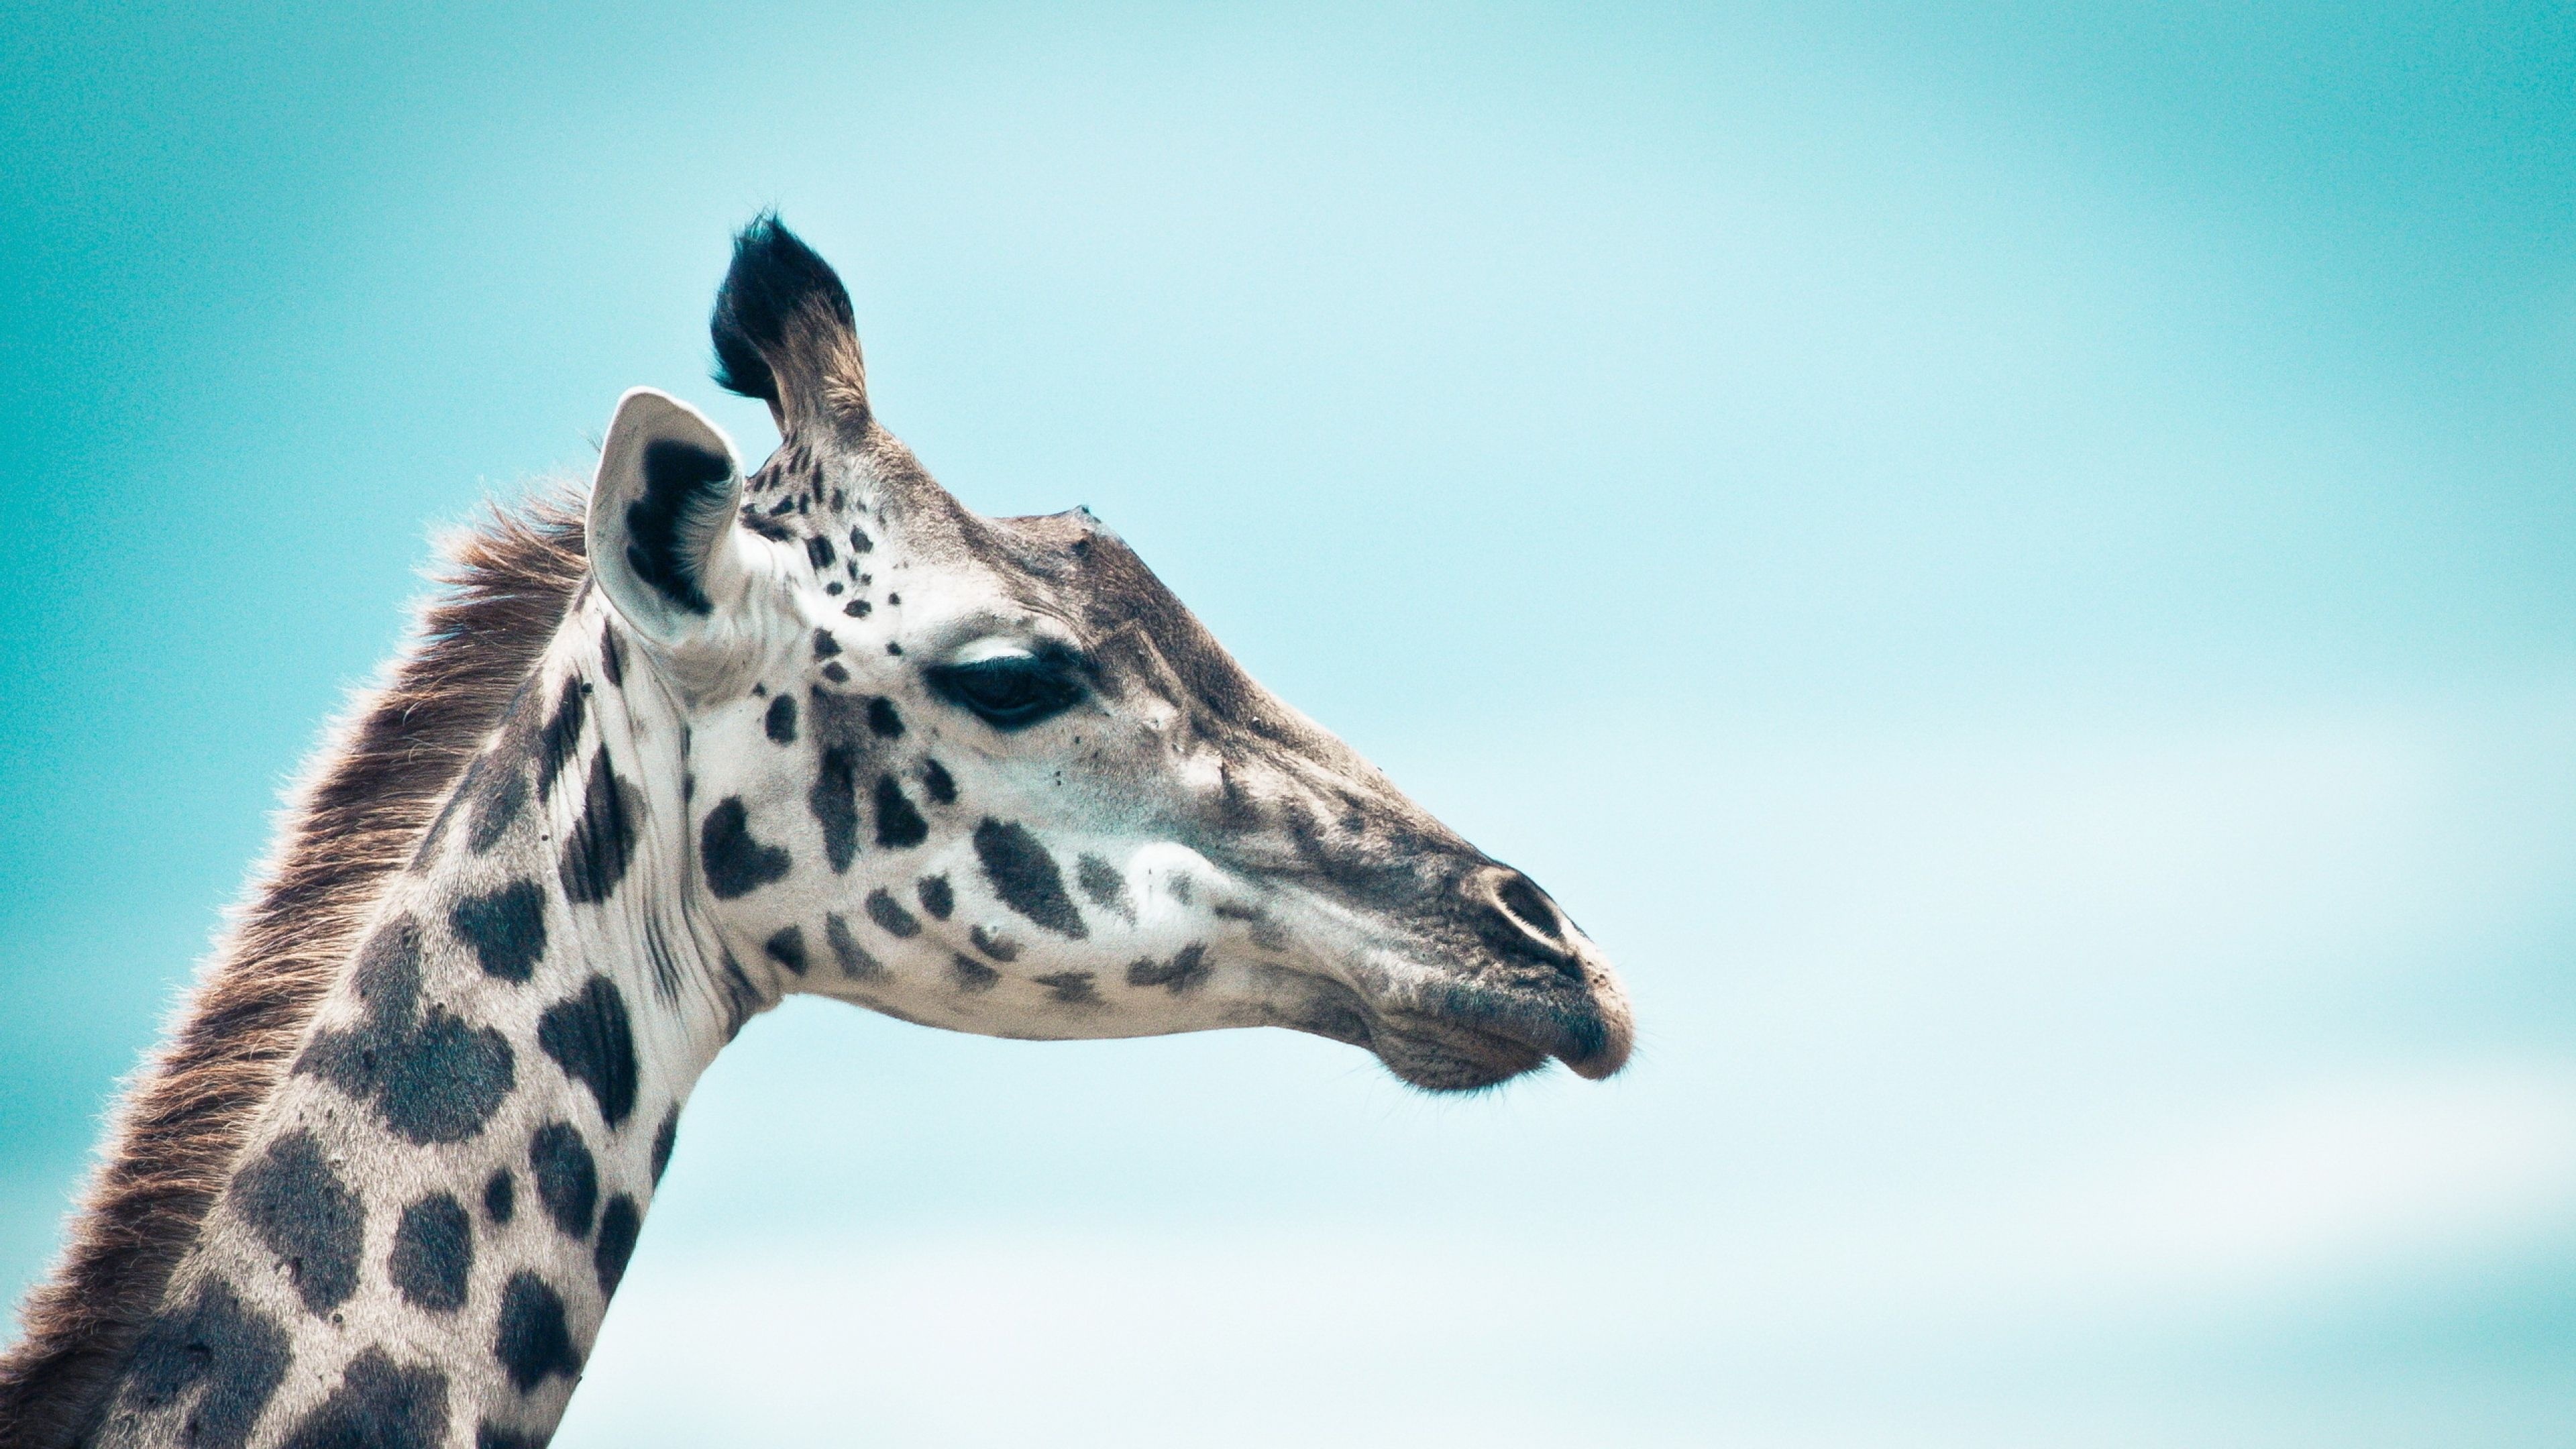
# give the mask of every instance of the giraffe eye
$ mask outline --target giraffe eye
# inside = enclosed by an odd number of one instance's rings
[[[997,729],[1020,729],[1061,712],[1081,700],[1083,692],[1071,657],[1049,654],[1036,656],[1013,655],[933,668],[926,673],[933,688],[949,701],[972,712]]]

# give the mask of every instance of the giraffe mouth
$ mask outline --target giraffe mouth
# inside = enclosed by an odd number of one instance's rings
[[[1580,989],[1546,990],[1468,979],[1444,978],[1402,993],[1404,1000],[1372,1000],[1340,982],[1319,981],[1317,996],[1296,1028],[1370,1050],[1397,1078],[1431,1091],[1477,1091],[1543,1068],[1553,1058],[1589,1080],[1606,1078],[1622,1068],[1632,1046],[1626,1002],[1606,973],[1586,973],[1593,977]]]

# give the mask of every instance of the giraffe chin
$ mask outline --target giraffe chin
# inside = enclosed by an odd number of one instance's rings
[[[1430,1091],[1459,1092],[1482,1090],[1545,1067],[1550,1056],[1525,1044],[1478,1031],[1443,1024],[1407,1022],[1401,1028],[1391,1025],[1377,1032],[1370,1046],[1389,1071],[1410,1085]]]
[[[1623,999],[1612,993],[1606,1002],[1589,992],[1538,992],[1471,981],[1445,984],[1425,993],[1422,1005],[1405,1009],[1369,1003],[1357,992],[1336,983],[1328,983],[1296,1028],[1370,1050],[1399,1079],[1430,1092],[1480,1091],[1544,1068],[1553,1058],[1588,1080],[1604,1079],[1624,1067],[1631,1045]]]

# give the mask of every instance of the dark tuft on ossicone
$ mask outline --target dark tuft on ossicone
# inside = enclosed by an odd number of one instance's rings
[[[782,225],[775,211],[764,211],[736,234],[731,265],[717,295],[709,326],[716,359],[713,380],[731,392],[764,400],[780,410],[804,411],[816,403],[864,406],[852,307],[841,281],[819,255]],[[801,395],[811,387],[819,396]]]

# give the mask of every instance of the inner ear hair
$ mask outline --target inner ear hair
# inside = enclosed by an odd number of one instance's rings
[[[618,611],[646,641],[672,646],[704,626],[735,596],[730,572],[740,569],[729,546],[743,486],[730,444],[714,425],[680,400],[642,387],[622,397],[603,445],[588,514],[592,574]]]
[[[682,610],[702,616],[713,612],[704,584],[705,562],[732,518],[734,466],[729,458],[687,439],[663,436],[645,443],[642,453],[643,490],[624,506],[624,557],[633,574]]]

